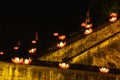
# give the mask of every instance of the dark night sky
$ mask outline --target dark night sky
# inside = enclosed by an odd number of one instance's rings
[[[63,34],[71,33],[77,30],[77,32],[80,28],[79,24],[84,20],[88,6],[88,2],[84,0],[82,3],[76,4],[67,4],[61,5],[63,4],[57,5],[59,4],[50,5],[46,5],[34,7],[24,7],[20,8],[16,7],[12,8],[11,7],[7,8],[0,8],[0,37],[1,37],[0,41],[0,46],[9,46],[7,45],[11,42],[9,41],[15,40],[19,38],[24,38],[25,40],[29,40],[31,37],[32,36],[33,38],[34,32],[38,31],[39,39],[43,40],[47,40],[52,34],[54,32],[65,33]]]

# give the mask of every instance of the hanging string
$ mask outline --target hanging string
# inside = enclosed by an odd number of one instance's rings
[[[38,39],[38,33],[36,31],[35,34],[36,42]]]

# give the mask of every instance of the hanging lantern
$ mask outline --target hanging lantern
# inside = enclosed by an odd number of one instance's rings
[[[60,35],[62,36],[58,36],[59,41],[60,40],[64,40],[66,37],[66,35]]]
[[[36,44],[38,42],[36,40],[32,40],[32,44]]]
[[[59,63],[59,67],[65,69],[67,69],[71,66],[69,64],[65,63]]]
[[[109,71],[109,69],[105,67],[101,67],[100,69],[99,67],[99,71],[103,73],[108,73]]]
[[[33,61],[32,60],[31,58],[26,59],[28,58],[24,59],[23,65],[24,64],[29,64]]]
[[[58,36],[60,34],[56,32],[52,34],[54,35],[52,36]]]
[[[12,49],[17,50],[20,48],[17,46],[16,46]]]
[[[37,48],[35,47],[30,49],[27,51],[31,54],[36,52],[37,50]]]
[[[65,46],[66,44],[66,42],[62,42],[62,41],[58,43],[57,46],[59,48],[61,48]]]
[[[86,29],[84,33],[85,34],[87,35],[92,33],[93,29],[92,31],[92,28],[88,28],[90,29]]]
[[[117,17],[117,13],[112,12],[110,15],[110,17]]]
[[[11,58],[12,62],[18,64],[24,63],[23,62],[23,58],[15,57],[16,58]]]
[[[2,51],[0,51],[0,55],[3,55],[5,53]]]
[[[81,22],[81,26],[84,27],[87,25],[87,24],[83,22],[82,24]]]
[[[111,22],[115,22],[117,19],[117,17],[112,17],[108,20]]]
[[[39,33],[35,32],[35,40],[32,40],[32,44],[36,44],[38,39],[38,34]]]
[[[21,44],[20,40],[19,40],[16,46],[13,47],[14,50],[18,50],[20,45],[21,45]]]
[[[91,28],[92,26],[92,24],[88,24],[88,22],[85,27],[86,28]]]

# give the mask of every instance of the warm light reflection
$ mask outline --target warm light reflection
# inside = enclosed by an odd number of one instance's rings
[[[99,67],[99,71],[103,73],[108,73],[109,71],[109,69],[105,67],[101,67],[100,69]]]
[[[67,69],[71,66],[69,64],[65,63],[59,63],[59,67],[65,69]]]
[[[88,29],[86,29],[84,33],[85,34],[87,35],[92,33],[93,30],[90,28]]]
[[[66,35],[62,35],[57,38],[60,40],[64,40],[66,37]]]
[[[36,46],[35,48],[32,48],[29,50],[28,51],[30,54],[35,53],[37,50]]]
[[[23,63],[23,58],[16,57],[11,59],[13,63],[19,64]]]
[[[66,44],[66,42],[62,42],[62,41],[56,45],[58,46],[56,47],[60,48],[64,47]]]

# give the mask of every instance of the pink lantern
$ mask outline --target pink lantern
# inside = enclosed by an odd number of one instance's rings
[[[36,44],[38,42],[36,40],[32,40],[32,44]]]
[[[28,51],[30,54],[35,53],[37,50],[36,46],[35,48],[32,48],[29,50]]]
[[[2,51],[0,51],[0,55],[3,55],[5,53]]]
[[[59,63],[59,67],[65,69],[67,69],[71,66],[69,64],[65,63]]]
[[[26,59],[28,58],[24,59],[23,64],[29,64],[33,61],[32,60],[31,58]]]
[[[108,73],[109,71],[109,69],[105,67],[101,67],[100,69],[99,67],[99,71],[103,73]]]
[[[82,24],[81,22],[81,26],[84,27],[87,25],[87,24],[83,22]]]
[[[64,40],[66,37],[66,35],[60,35],[62,36],[58,36],[59,41],[60,40]]]
[[[112,17],[108,20],[111,22],[115,22],[117,19],[117,17]]]
[[[85,34],[87,35],[92,33],[93,29],[92,31],[92,28],[88,28],[90,29],[86,29],[84,33]]]
[[[62,42],[62,41],[56,45],[58,46],[56,47],[60,48],[64,47],[66,44],[66,42]]]
[[[58,36],[60,34],[56,32],[52,34],[54,35],[52,36]]]
[[[86,24],[85,28],[91,28],[92,26],[92,24]]]
[[[112,12],[110,15],[112,17],[117,17],[117,13]]]
[[[23,58],[15,57],[16,58],[11,58],[12,62],[18,64],[22,64],[23,62]]]

